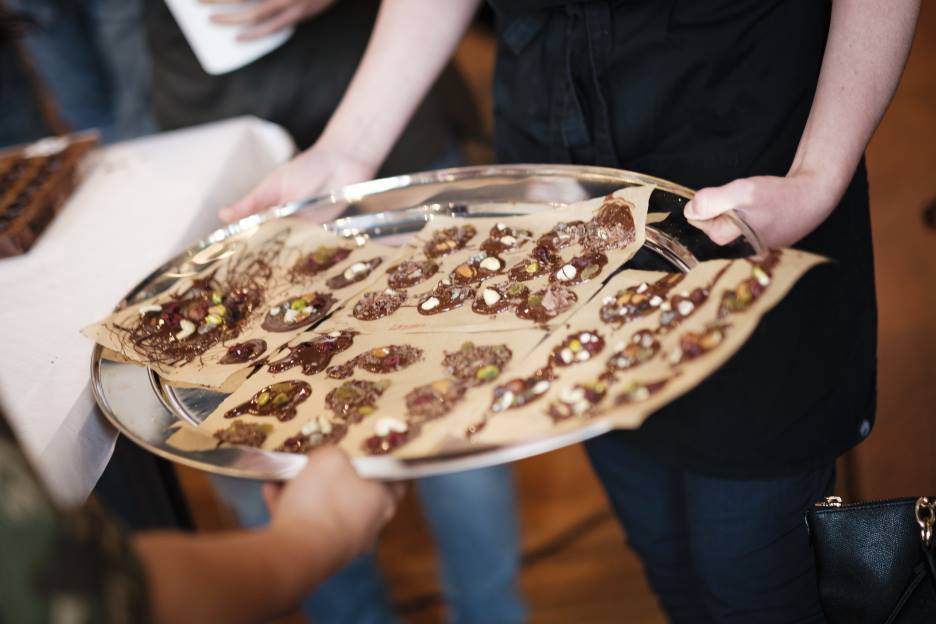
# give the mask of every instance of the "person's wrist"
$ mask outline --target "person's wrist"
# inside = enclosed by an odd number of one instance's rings
[[[816,200],[818,204],[835,207],[844,193],[853,176],[856,165],[839,159],[829,158],[828,162],[820,166],[814,165],[807,161],[795,162],[785,177],[805,186]]]
[[[314,586],[338,570],[343,563],[349,558],[346,545],[347,540],[333,527],[305,518],[277,520],[261,531],[270,559],[270,569],[275,581],[284,592],[287,600],[294,601],[299,599]]]
[[[346,136],[341,130],[331,130],[327,128],[322,135],[311,149],[327,155],[347,166],[353,167],[365,179],[370,179],[375,175],[386,155],[373,147],[373,142],[361,140],[351,136]]]

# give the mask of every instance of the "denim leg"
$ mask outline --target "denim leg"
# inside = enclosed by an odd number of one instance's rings
[[[143,24],[143,0],[90,0],[89,12],[94,32],[94,42],[112,92],[112,106],[116,135],[121,140],[157,132],[157,128],[152,110],[151,89],[151,65],[149,51],[145,40]]]
[[[11,8],[20,9],[36,18],[40,27],[23,38],[26,48],[33,60],[37,73],[54,100],[56,107],[64,122],[74,129],[100,128],[105,138],[113,139],[114,123],[110,86],[93,41],[93,33],[87,17],[86,0],[69,1],[55,0],[15,0]]]
[[[594,469],[627,536],[629,545],[642,560],[648,581],[672,622],[711,623],[693,568],[688,532],[682,472],[660,464],[620,438],[619,434],[611,433],[586,442],[585,446]]]
[[[419,493],[438,548],[445,596],[450,609],[450,619],[455,624],[505,624],[525,622],[526,609],[518,588],[520,545],[512,468],[508,465],[488,468],[421,479],[418,483]]]
[[[805,511],[817,500],[830,493],[834,483],[834,465],[785,479],[764,480],[725,480],[690,474],[686,475],[686,493],[693,558],[709,611],[719,623],[763,623],[824,622],[817,589],[814,561],[804,522]]]
[[[303,600],[302,611],[317,624],[392,624],[397,622],[392,602],[373,553],[368,553],[357,558],[340,571],[318,586],[314,592]],[[212,480],[219,495],[234,511],[243,527],[254,529],[267,525],[269,518],[261,493],[261,482],[213,475]]]

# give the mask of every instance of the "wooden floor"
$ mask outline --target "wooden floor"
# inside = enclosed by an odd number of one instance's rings
[[[936,5],[926,2],[910,63],[894,104],[870,147],[869,158],[880,313],[880,394],[878,423],[871,438],[850,458],[856,493],[864,499],[936,492],[936,342],[936,231],[923,227],[922,207],[936,197],[936,42]],[[628,549],[579,448],[574,447],[516,464],[525,551],[533,560],[522,571],[522,588],[531,607],[534,623],[664,622],[646,586],[639,565]],[[418,624],[444,621],[444,608],[439,601],[432,544],[414,498],[410,495],[386,531],[378,549],[383,569],[405,620]],[[464,42],[458,60],[476,91],[485,87],[493,57],[489,43],[476,34]],[[209,528],[227,525],[231,519],[214,504],[204,476],[185,471],[184,479],[201,526]]]

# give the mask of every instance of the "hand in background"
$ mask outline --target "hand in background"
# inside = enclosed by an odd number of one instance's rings
[[[386,485],[359,477],[346,455],[335,447],[323,447],[308,455],[308,465],[289,483],[265,483],[263,492],[271,517],[270,532],[285,539],[297,553],[308,551],[310,559],[325,563],[335,571],[372,547],[380,530],[394,514],[402,489],[402,484]],[[294,556],[297,566],[302,559]]]
[[[226,5],[245,5],[241,10],[224,12],[219,12],[211,17],[214,23],[245,27],[237,38],[241,41],[247,41],[259,38],[285,29],[317,15],[333,4],[335,0],[261,0],[255,3],[249,4],[244,0],[198,0],[203,4]]]
[[[315,145],[289,162],[277,168],[241,200],[221,210],[218,215],[223,221],[231,222],[280,204],[309,197],[350,184],[370,179],[376,172],[378,166],[355,158],[347,154]]]
[[[758,234],[765,245],[774,248],[790,246],[810,233],[833,210],[841,195],[840,184],[828,184],[818,175],[811,173],[791,173],[784,177],[762,176],[739,179],[722,186],[701,189],[685,207],[684,214],[691,224],[705,232],[716,244],[723,245],[731,242],[742,233],[723,213],[733,209]]]

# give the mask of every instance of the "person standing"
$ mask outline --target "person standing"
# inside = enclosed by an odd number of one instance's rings
[[[265,0],[231,11],[234,2],[224,2],[228,10],[215,18],[220,26],[236,29],[246,40],[294,25],[296,30],[288,42],[252,63],[227,74],[209,75],[203,70],[163,0],[146,0],[144,14],[145,30],[152,57],[154,112],[162,129],[173,129],[249,113],[283,126],[301,147],[316,142],[361,60],[380,4],[379,0]],[[437,548],[443,594],[454,624],[514,624],[526,620],[526,608],[519,590],[520,541],[512,469],[507,465],[417,480],[416,487]],[[382,176],[461,165],[448,89],[459,89],[459,78],[450,66],[420,101],[400,137],[395,138],[379,169]],[[373,553],[367,553],[325,582],[303,602],[304,613],[321,624],[374,624],[396,622],[397,616]],[[262,527],[268,520],[255,482],[217,477],[214,484],[224,500],[232,506],[244,527]]]
[[[631,1],[490,0],[497,14],[498,55],[494,89],[497,155],[502,162],[562,162],[630,168],[699,188],[684,215],[718,244],[740,235],[721,214],[734,209],[773,247],[796,246],[837,260],[808,273],[731,361],[698,388],[648,419],[640,431],[605,435],[586,444],[590,458],[666,612],[675,622],[823,622],[813,563],[802,521],[804,510],[832,487],[835,458],[870,434],[875,405],[876,308],[864,150],[893,95],[909,51],[920,0],[775,0]],[[273,173],[246,197],[220,212],[231,220],[277,203],[372,176],[422,94],[453,51],[478,1],[386,0],[363,62],[338,108],[316,144]]]

